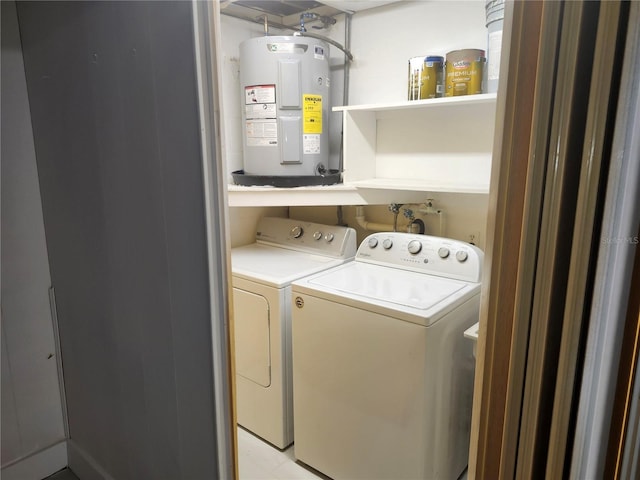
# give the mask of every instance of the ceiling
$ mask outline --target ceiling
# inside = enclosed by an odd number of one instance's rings
[[[350,11],[355,12],[359,11],[373,8],[388,4],[397,3],[401,0],[323,0],[322,4],[323,3],[345,11]]]
[[[312,0],[220,0],[221,13],[254,22],[263,23],[265,14],[270,25],[277,27],[282,26],[292,28],[298,27],[300,20],[300,14],[304,12],[310,12],[329,17],[346,12],[350,13],[398,2],[400,0],[324,0],[320,1]]]

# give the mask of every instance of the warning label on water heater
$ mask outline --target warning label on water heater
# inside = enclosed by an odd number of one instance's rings
[[[320,135],[314,134],[304,134],[303,137],[303,154],[321,154],[321,148]]]
[[[278,140],[277,115],[276,96],[276,88],[274,84],[269,84],[265,85],[254,85],[245,87],[245,127],[246,141],[248,146],[278,146]]]
[[[245,87],[245,105],[270,104],[275,104],[275,87],[274,83],[269,85],[257,85],[249,86]]]
[[[254,120],[247,120],[245,123],[246,136],[247,146],[278,146],[277,129],[277,121],[274,119],[267,119],[263,120],[258,119]]]

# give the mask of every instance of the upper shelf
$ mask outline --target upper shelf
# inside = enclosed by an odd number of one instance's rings
[[[349,106],[337,106],[333,107],[333,111],[339,112],[352,111],[383,112],[388,111],[393,112],[409,110],[422,110],[442,107],[454,110],[457,109],[464,109],[470,106],[477,105],[486,105],[494,108],[496,101],[496,93],[488,93],[486,94],[481,94],[452,97],[446,97],[430,99],[407,101],[402,101],[390,103],[374,104],[368,104]]]
[[[228,185],[229,207],[275,206],[322,206],[347,205],[387,204],[392,202],[401,203],[422,203],[425,199],[425,193],[420,190],[412,191],[408,190],[398,191],[384,187],[363,189],[343,184],[339,185],[284,188],[279,188],[264,186],[246,186]]]

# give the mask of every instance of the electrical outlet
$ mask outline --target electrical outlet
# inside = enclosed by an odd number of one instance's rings
[[[467,242],[474,245],[479,246],[480,240],[481,240],[480,235],[480,231],[474,231],[468,234]]]

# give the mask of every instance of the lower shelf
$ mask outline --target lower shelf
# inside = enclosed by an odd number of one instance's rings
[[[398,191],[399,189],[429,192],[461,193],[466,194],[489,194],[489,185],[472,184],[474,185],[456,184],[433,183],[422,180],[377,178],[350,182],[350,185],[358,189],[381,189]]]
[[[476,194],[488,194],[488,188],[456,186],[431,186],[418,182],[413,185],[403,181],[401,188],[397,181],[379,179],[346,184],[324,186],[281,188],[262,186],[248,186],[228,185],[228,202],[230,207],[283,206],[322,206],[345,205],[382,205],[390,203],[422,203],[428,197],[428,193],[441,192]]]

